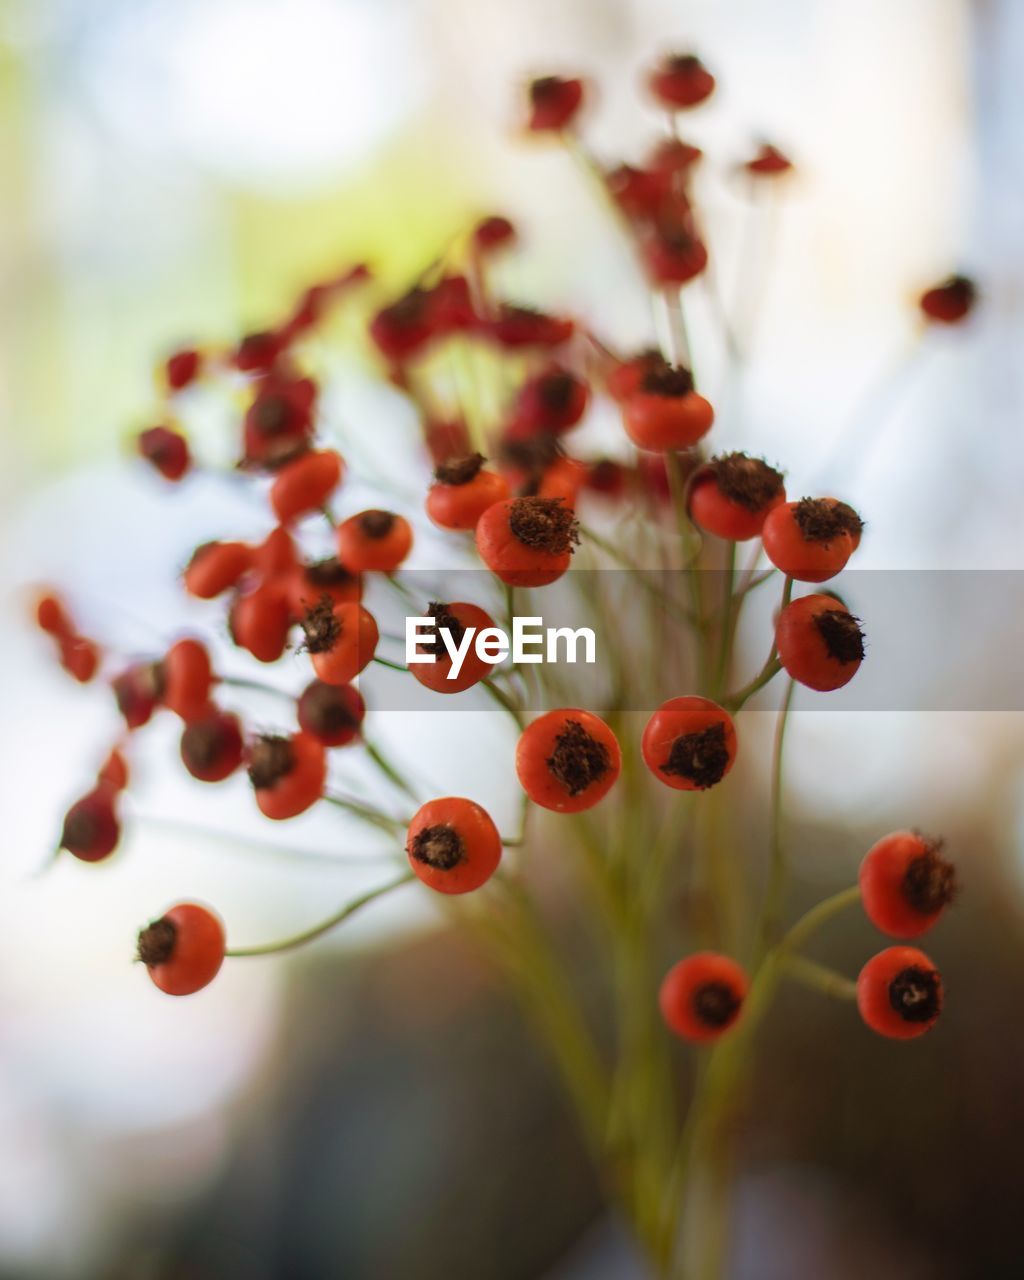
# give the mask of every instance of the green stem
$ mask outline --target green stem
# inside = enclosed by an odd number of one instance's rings
[[[772,756],[770,792],[770,830],[769,877],[763,906],[761,923],[757,934],[759,951],[766,948],[777,931],[781,910],[786,871],[785,847],[782,837],[783,807],[783,773],[785,737],[796,684],[790,679],[777,717]]]
[[[525,729],[525,719],[522,711],[518,703],[495,683],[492,678],[485,678],[480,683],[492,698],[496,702],[513,718],[520,730]]]
[[[789,955],[785,961],[785,974],[804,986],[831,997],[846,1001],[856,999],[857,984],[829,967],[800,955]]]
[[[420,803],[416,792],[399,771],[382,753],[378,747],[364,738],[363,743],[369,757],[381,772],[410,799],[415,803]]]
[[[399,672],[408,673],[408,667],[375,654],[372,661],[386,668]]]
[[[404,872],[401,876],[367,892],[348,903],[332,916],[309,929],[278,942],[245,948],[227,948],[225,955],[233,958],[270,955],[294,949],[328,933],[366,905],[388,894],[414,879],[413,872]]]
[[[405,821],[390,816],[363,804],[355,798],[335,793],[324,793],[321,800],[346,811],[366,822],[390,833],[404,831],[409,824]]]

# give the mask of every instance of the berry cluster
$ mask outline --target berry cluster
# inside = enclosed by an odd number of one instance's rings
[[[689,366],[685,288],[709,287],[693,179],[703,151],[680,138],[678,120],[711,98],[716,79],[693,54],[667,57],[649,72],[646,86],[669,131],[641,163],[604,165],[587,152],[577,130],[589,95],[583,80],[547,76],[528,85],[527,126],[582,155],[600,178],[672,337],[661,350],[616,353],[579,319],[534,310],[499,294],[492,265],[517,242],[516,227],[503,216],[488,216],[461,236],[397,298],[377,298],[366,327],[372,358],[418,410],[424,455],[434,470],[423,480],[425,517],[453,538],[472,543],[512,617],[516,591],[527,596],[569,574],[577,551],[590,565],[640,569],[637,527],[653,535],[665,566],[675,571],[648,586],[648,630],[692,658],[690,684],[652,690],[648,722],[634,732],[614,695],[601,707],[557,706],[531,719],[524,675],[470,652],[454,679],[445,635],[457,646],[467,630],[495,625],[491,600],[416,600],[417,612],[433,621],[419,651],[437,660],[406,667],[383,654],[385,639],[363,591],[381,584],[408,599],[415,592],[401,577],[415,532],[409,514],[374,508],[336,517],[333,503],[344,502],[346,465],[335,445],[323,436],[319,386],[306,365],[307,340],[325,333],[333,311],[375,287],[362,265],[307,289],[276,327],[247,335],[226,349],[187,347],[170,355],[159,372],[164,394],[159,423],[138,435],[138,453],[165,481],[184,484],[198,466],[184,425],[191,397],[212,381],[225,381],[241,400],[234,440],[238,469],[264,499],[271,527],[258,544],[228,538],[198,546],[181,575],[189,596],[216,604],[237,648],[259,664],[276,664],[292,648],[309,668],[291,702],[295,725],[288,732],[260,733],[220,697],[230,684],[196,636],[178,640],[147,661],[124,662],[77,633],[66,606],[50,592],[38,601],[38,623],[75,679],[108,681],[124,725],[92,788],[67,811],[60,846],[84,862],[108,858],[117,848],[132,739],[158,712],[178,717],[183,768],[198,782],[219,783],[245,768],[256,805],[268,820],[290,820],[323,801],[402,838],[408,871],[307,932],[314,938],[371,899],[416,879],[445,896],[487,889],[503,917],[488,936],[544,1010],[546,1031],[570,1046],[558,1056],[599,1149],[608,1127],[630,1126],[631,1107],[614,1094],[578,1009],[564,1002],[537,952],[545,934],[517,877],[498,874],[504,849],[528,844],[527,819],[537,809],[580,817],[570,827],[586,851],[615,948],[636,984],[619,995],[625,1040],[618,1078],[648,1085],[644,1056],[628,1041],[636,1017],[659,1004],[644,931],[663,935],[679,955],[682,920],[666,925],[658,910],[687,824],[715,803],[745,735],[738,720],[745,703],[778,675],[788,680],[779,714],[771,813],[771,865],[763,901],[745,938],[731,937],[733,955],[703,946],[670,967],[660,986],[660,1012],[670,1031],[694,1042],[730,1042],[745,1057],[757,1020],[783,975],[855,1002],[868,1027],[901,1040],[931,1029],[942,1010],[943,986],[935,966],[920,950],[891,946],[867,962],[855,984],[799,954],[811,931],[850,902],[861,902],[868,919],[886,935],[913,940],[936,922],[956,891],[953,866],[941,856],[941,842],[903,831],[883,838],[866,854],[858,886],[820,904],[784,932],[778,927],[786,872],[780,817],[781,741],[794,690],[836,691],[854,677],[866,654],[861,622],[833,590],[824,589],[856,554],[865,525],[850,505],[831,494],[788,497],[784,474],[768,461],[737,451],[708,454],[703,443],[715,423],[712,405]],[[505,837],[476,801],[447,796],[421,803],[414,787],[363,736],[369,709],[357,682],[376,663],[396,670],[438,695],[457,696],[478,687],[516,720],[515,771],[523,793],[523,830]],[[198,903],[179,903],[140,931],[137,955],[161,991],[183,996],[207,986],[227,955],[274,951],[274,947],[228,949],[219,919]],[[412,818],[397,818],[371,801],[331,792],[331,752],[364,748],[389,782],[417,799]],[[768,658],[747,683],[732,684],[736,626],[748,595],[768,581],[782,584]],[[675,1218],[639,1210],[646,1178],[672,1185],[673,1170],[645,1165],[647,1116],[632,1120],[631,1195],[636,1226],[656,1260],[670,1255]],[[446,408],[434,372],[448,352],[485,352],[499,384]],[[591,456],[572,441],[594,401],[618,405],[622,429],[615,456]],[[925,292],[920,313],[928,320],[951,325],[967,317],[975,294],[962,276]],[[734,168],[746,183],[774,182],[793,168],[777,147],[765,144]],[[325,520],[332,554],[313,550]],[[586,813],[610,797],[599,826]],[[742,572],[735,563],[739,544],[751,544]],[[612,835],[621,814],[626,838]]]

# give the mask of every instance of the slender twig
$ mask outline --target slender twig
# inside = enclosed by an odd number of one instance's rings
[[[395,879],[375,888],[352,900],[331,916],[312,927],[288,938],[273,943],[241,948],[228,948],[224,955],[235,958],[269,955],[294,949],[318,938],[329,932],[349,918],[363,907],[408,883],[415,878],[411,871],[407,871]]]
[[[784,965],[785,974],[804,986],[831,997],[846,1001],[856,999],[857,983],[827,966],[802,956],[791,955],[786,958]]]

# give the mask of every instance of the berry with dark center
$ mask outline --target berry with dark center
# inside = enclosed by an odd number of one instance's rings
[[[903,831],[889,834],[875,843],[865,856],[860,869],[859,882],[865,912],[874,925],[883,932],[898,938],[916,938],[935,925],[957,893],[957,879],[955,866],[942,856],[943,842],[914,832]]]
[[[621,751],[615,734],[605,722],[590,712],[576,708],[553,710],[532,721],[521,735],[516,752],[516,771],[522,787],[531,800],[545,808],[558,812],[575,813],[591,808],[607,794],[618,778],[621,768]]]

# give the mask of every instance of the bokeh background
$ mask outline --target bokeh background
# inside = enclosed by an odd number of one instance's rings
[[[695,354],[720,405],[720,442],[780,458],[802,482],[834,485],[870,519],[861,566],[886,572],[1003,570],[989,610],[983,591],[970,646],[944,655],[937,682],[974,681],[978,710],[797,711],[790,736],[798,906],[848,882],[866,843],[894,825],[946,832],[967,888],[933,952],[949,975],[950,1014],[927,1042],[905,1048],[871,1040],[848,1011],[793,994],[772,1024],[740,1173],[733,1270],[740,1277],[1018,1277],[1024,1264],[1017,1220],[1024,1051],[1021,923],[1024,729],[1008,651],[1000,617],[1021,618],[1024,379],[1024,8],[1007,0],[139,0],[0,0],[0,645],[4,722],[0,743],[0,1275],[15,1277],[554,1277],[577,1280],[643,1274],[601,1200],[551,1077],[500,985],[421,897],[381,906],[299,958],[234,964],[193,1001],[160,1000],[130,958],[135,929],[181,895],[215,902],[239,943],[289,934],[385,875],[394,850],[331,816],[307,815],[282,835],[255,822],[242,785],[211,796],[170,776],[171,729],[148,737],[125,847],[109,865],[47,864],[62,814],[103,757],[115,723],[103,696],[68,686],[24,623],[27,584],[50,581],[66,588],[86,628],[129,652],[151,652],[188,621],[172,577],[205,530],[259,534],[267,520],[236,491],[201,480],[173,500],[129,459],[126,442],[154,410],[153,361],[181,341],[225,338],[271,320],[306,283],[362,258],[401,286],[475,216],[501,210],[521,225],[524,245],[502,279],[512,296],[579,312],[611,341],[640,346],[654,331],[631,259],[572,161],[517,136],[517,87],[530,74],[583,71],[601,85],[588,130],[602,158],[632,156],[662,128],[638,90],[641,69],[658,51],[695,46],[720,77],[720,94],[691,130],[710,157],[701,193],[726,297],[763,292],[753,361],[725,386],[699,303],[692,318]],[[412,419],[357,353],[332,366],[329,425],[363,464],[370,494],[416,492],[419,461],[393,462]],[[510,737],[481,716],[472,758],[414,759],[401,715],[383,713],[373,732],[433,786],[476,796],[511,826]],[[764,136],[793,154],[801,173],[760,237],[771,271],[755,281],[739,261],[749,213],[727,173]],[[984,301],[968,330],[918,339],[913,301],[920,287],[958,268],[978,277]],[[872,938],[853,921],[832,933],[820,957],[854,972]],[[212,408],[194,427],[213,456],[222,424]]]

